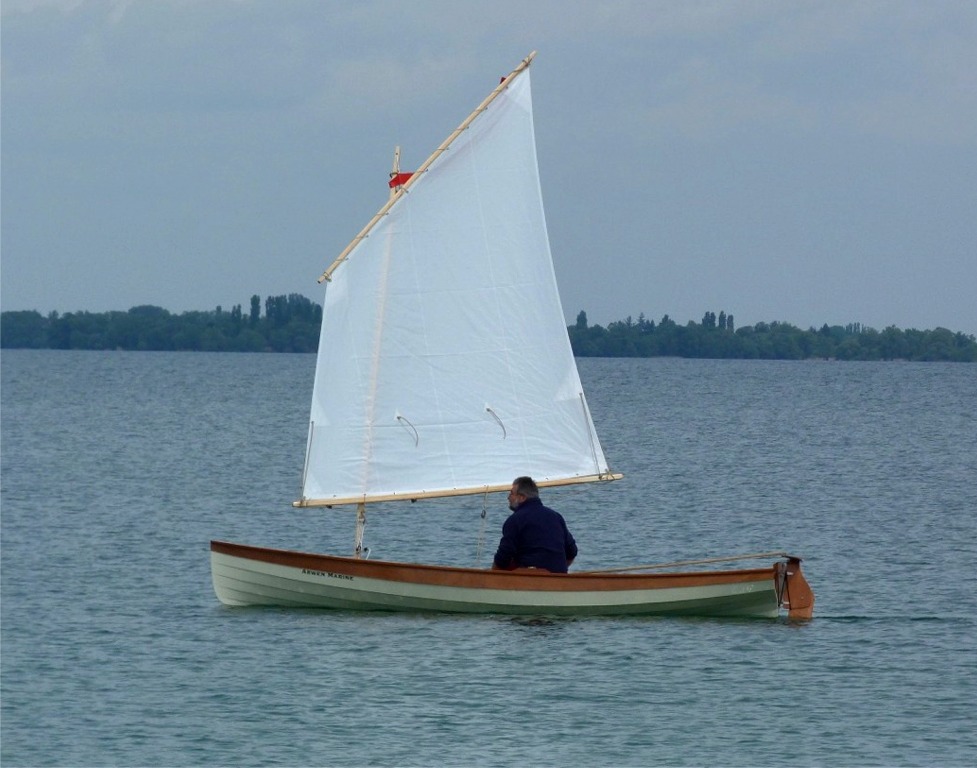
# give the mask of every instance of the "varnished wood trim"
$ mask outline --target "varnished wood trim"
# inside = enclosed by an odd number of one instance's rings
[[[595,574],[581,573],[557,574],[528,569],[504,571],[368,560],[251,546],[215,540],[211,542],[211,550],[226,555],[284,566],[380,580],[450,587],[565,592],[592,591],[620,591],[644,589],[686,588],[725,584],[773,581],[775,577],[774,567],[680,573],[628,574]]]

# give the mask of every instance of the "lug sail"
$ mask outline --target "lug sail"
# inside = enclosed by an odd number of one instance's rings
[[[613,478],[594,428],[571,351],[552,263],[538,176],[528,58],[381,210],[376,219],[330,269],[324,303],[302,494],[296,506],[317,506],[474,493],[507,488],[514,477],[529,473],[543,486]]]

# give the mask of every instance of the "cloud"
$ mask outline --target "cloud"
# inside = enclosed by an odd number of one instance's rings
[[[668,19],[663,27],[692,36],[695,45],[669,43],[669,60],[657,59],[658,79],[638,94],[642,116],[649,132],[711,141],[737,131],[788,132],[803,136],[851,134],[911,142],[972,145],[977,138],[977,48],[971,43],[977,26],[977,7],[951,3],[923,7],[912,3],[760,4],[709,6]]]
[[[5,0],[0,13],[5,16],[10,16],[20,14],[26,14],[38,11],[55,10],[65,13],[70,13],[83,5],[86,0]]]

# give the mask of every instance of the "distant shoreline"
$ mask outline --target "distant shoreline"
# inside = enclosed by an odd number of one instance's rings
[[[706,359],[823,360],[877,360],[977,362],[977,340],[974,335],[938,328],[931,330],[899,329],[892,325],[880,331],[857,323],[802,329],[785,322],[763,322],[736,328],[732,314],[707,312],[700,323],[691,321],[681,326],[666,315],[657,323],[644,317],[612,322],[606,326],[590,325],[583,310],[567,330],[575,357],[670,357]],[[163,351],[282,352],[312,353],[317,350],[322,314],[321,306],[298,294],[265,298],[263,313],[259,296],[252,296],[248,313],[238,304],[229,310],[197,311],[175,314],[157,306],[138,306],[127,311],[51,313],[45,317],[35,310],[0,312],[0,347],[7,349],[45,349]]]

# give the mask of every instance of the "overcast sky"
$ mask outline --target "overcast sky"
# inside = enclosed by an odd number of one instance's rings
[[[640,316],[699,322],[706,310],[733,314],[737,326],[779,319],[802,327],[859,322],[872,327],[935,328],[977,333],[977,2],[749,2],[491,0],[313,2],[2,0],[2,309],[106,311],[153,303],[175,312],[247,305],[250,297],[297,293],[322,301],[316,278],[383,203],[394,145],[402,145],[402,167],[412,169],[532,50],[537,145],[552,251],[568,323],[583,309],[592,324]]]

